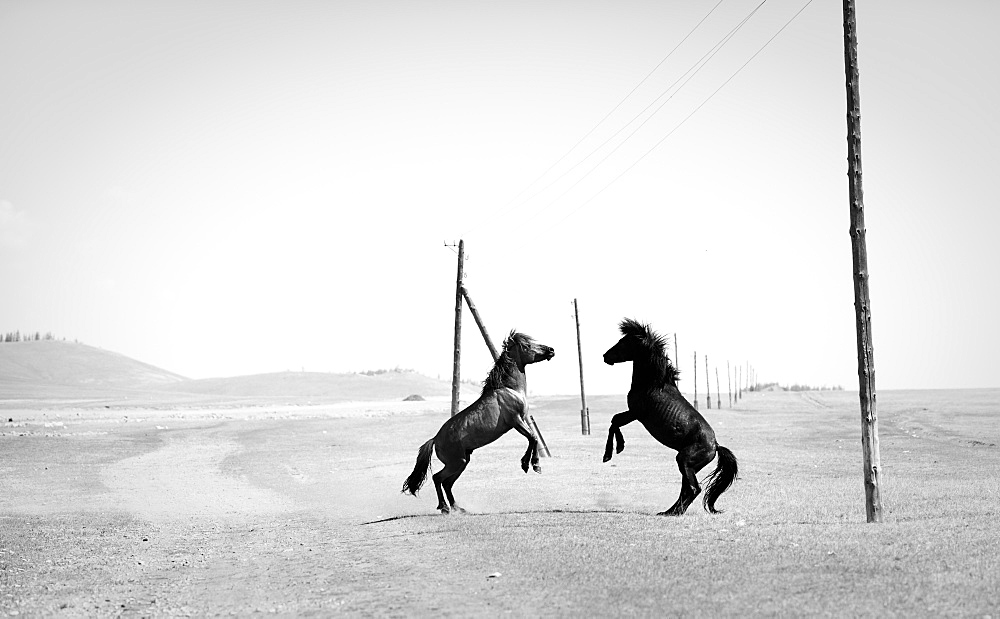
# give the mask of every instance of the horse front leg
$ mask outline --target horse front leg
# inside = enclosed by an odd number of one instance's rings
[[[524,416],[519,415],[514,418],[513,428],[528,440],[528,447],[524,455],[521,460],[521,467],[524,472],[527,473],[530,461],[531,468],[537,473],[541,473],[541,469],[537,449],[537,439],[532,428],[528,423]]]
[[[612,451],[613,443],[616,439],[617,443],[616,453],[621,453],[624,448],[624,438],[619,428],[637,419],[636,414],[630,411],[625,411],[613,416],[609,430],[606,448],[603,458],[603,462],[608,462],[612,457]]]

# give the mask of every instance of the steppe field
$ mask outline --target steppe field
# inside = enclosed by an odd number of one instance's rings
[[[524,474],[518,466],[526,441],[513,432],[477,452],[454,490],[467,515],[440,515],[430,481],[418,497],[399,494],[402,481],[413,468],[418,448],[448,416],[448,400],[440,396],[421,402],[324,403],[230,400],[194,403],[179,397],[138,404],[123,399],[81,403],[62,397],[2,400],[0,429],[0,615],[13,616],[504,616],[681,616],[1000,617],[1000,390],[878,392],[885,523],[865,523],[858,398],[854,392],[749,393],[735,406],[704,410],[720,440],[740,458],[740,479],[717,503],[724,513],[710,516],[697,503],[679,519],[654,515],[672,504],[680,487],[673,452],[654,442],[637,423],[625,427],[626,449],[607,464],[601,461],[609,418],[624,408],[624,395],[589,398],[593,435],[581,436],[578,397],[532,397],[532,410],[553,455],[542,459],[543,474]]]

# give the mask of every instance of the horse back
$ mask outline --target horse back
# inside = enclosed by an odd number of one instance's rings
[[[509,420],[505,418],[503,401],[494,390],[486,390],[477,400],[444,423],[435,438],[435,445],[439,453],[445,450],[454,449],[463,453],[467,450],[474,450],[493,442],[512,428]]]

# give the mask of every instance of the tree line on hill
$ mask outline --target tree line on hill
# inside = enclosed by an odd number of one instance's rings
[[[43,334],[40,332],[22,334],[19,330],[12,332],[4,333],[2,340],[4,342],[40,341],[45,340],[55,340],[56,338],[50,331]]]

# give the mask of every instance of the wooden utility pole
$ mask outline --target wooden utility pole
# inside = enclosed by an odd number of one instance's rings
[[[499,354],[491,339],[481,318],[466,288],[463,283],[460,287],[461,298],[464,298],[477,324],[494,361],[498,360]],[[544,457],[551,457],[551,453],[533,416],[529,414],[527,417],[529,423],[535,432],[538,442],[540,448],[538,454]],[[453,393],[453,416],[459,412],[455,407],[456,400]]]
[[[727,389],[729,397],[729,405],[731,409],[733,405],[732,380],[731,368],[729,360],[727,360]]]
[[[880,490],[880,459],[876,405],[876,400],[867,257],[862,180],[860,99],[855,0],[843,0],[847,108],[847,128],[850,213],[850,234],[852,241],[853,271],[857,341],[860,406],[862,422],[862,443],[867,523],[882,522],[883,518]]]
[[[460,240],[458,246],[458,258],[455,313],[454,342],[453,371],[451,411],[452,417],[460,412],[460,376],[461,342],[462,312],[464,265],[464,240]]]
[[[575,297],[573,301],[576,327],[580,378],[581,406],[581,427],[582,435],[590,435],[590,428],[589,411],[586,404],[584,381],[583,360],[578,307],[577,299]]]
[[[674,332],[674,342],[675,354],[674,361],[677,365],[678,364],[680,363],[678,351],[677,336],[676,332],[675,334]]]
[[[694,398],[693,405],[696,410],[698,409],[697,388],[697,354],[694,350],[694,378],[693,382],[694,386]]]
[[[720,388],[719,381],[718,367],[716,365],[715,371],[717,382],[717,409],[721,409],[721,392]]]
[[[488,334],[484,324],[463,283],[461,287],[461,292],[480,330],[486,344],[495,362],[498,359],[499,355]]]
[[[708,361],[707,355],[705,355],[705,367],[706,389],[706,393],[707,409],[711,409],[710,382],[710,377]]]

